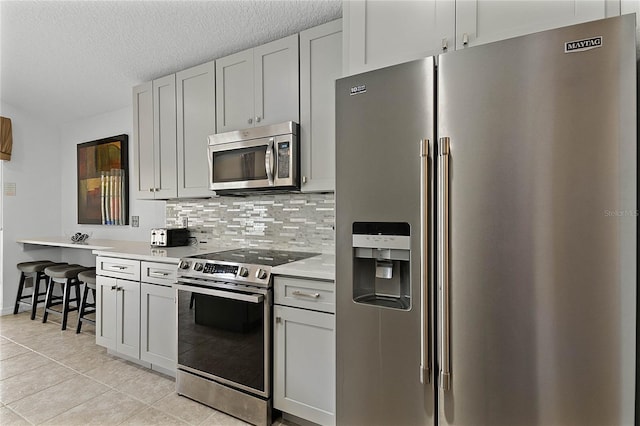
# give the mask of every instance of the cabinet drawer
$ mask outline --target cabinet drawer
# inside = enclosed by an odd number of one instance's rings
[[[274,282],[274,299],[276,304],[309,309],[326,312],[335,313],[335,285],[333,281],[323,281],[284,277],[275,277]]]
[[[176,264],[141,261],[141,281],[151,283],[163,285],[170,285],[176,282],[177,270],[177,266]]]
[[[96,260],[96,274],[99,275],[136,281],[140,281],[140,261],[136,260],[98,256]]]

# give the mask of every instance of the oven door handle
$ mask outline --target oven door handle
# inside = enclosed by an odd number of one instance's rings
[[[230,299],[248,302],[257,304],[262,303],[264,299],[264,295],[258,294],[251,294],[237,293],[235,292],[218,290],[202,288],[195,288],[191,286],[184,285],[178,284],[173,284],[174,289],[201,294],[215,296],[227,299]]]

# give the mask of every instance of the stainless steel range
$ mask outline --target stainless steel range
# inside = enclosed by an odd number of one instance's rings
[[[272,308],[273,300],[271,271],[272,267],[314,256],[318,253],[309,253],[269,250],[238,249],[184,258],[179,263],[177,283],[173,286],[177,289],[178,303],[178,355],[176,389],[178,393],[257,425],[271,424],[271,403],[272,381],[271,373],[272,345]]]

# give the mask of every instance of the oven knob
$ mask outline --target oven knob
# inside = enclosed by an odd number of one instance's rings
[[[197,263],[195,264],[193,269],[196,271],[202,271],[203,269],[203,264],[201,263]]]
[[[238,275],[241,277],[247,277],[249,274],[249,272],[247,268],[245,267],[240,267],[239,270]]]
[[[260,279],[264,279],[267,278],[267,274],[268,275],[266,271],[262,269],[258,269],[256,272],[256,278]]]
[[[181,270],[182,269],[189,269],[190,265],[191,264],[187,261],[181,261],[179,266]]]

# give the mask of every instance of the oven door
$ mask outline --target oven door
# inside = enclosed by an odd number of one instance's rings
[[[221,287],[200,287],[184,283],[185,279],[181,279],[173,287],[177,289],[178,305],[178,325],[177,329],[178,351],[178,368],[265,398],[270,398],[271,326],[271,290],[255,288],[248,291],[235,291],[223,287],[238,287],[223,283],[214,284]]]
[[[287,188],[294,189],[299,187],[297,151],[297,137],[291,134],[234,142],[212,144],[208,144],[209,178],[209,186],[211,190],[221,191],[230,190],[255,190],[281,188]]]

